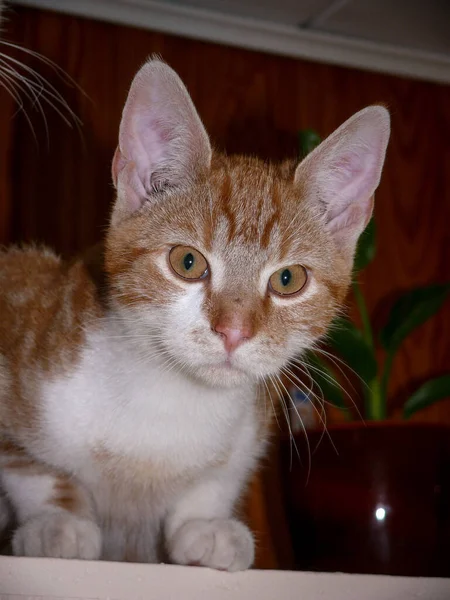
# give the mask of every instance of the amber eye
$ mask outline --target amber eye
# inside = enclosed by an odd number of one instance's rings
[[[269,280],[269,290],[280,296],[289,296],[298,293],[305,285],[307,281],[307,271],[302,265],[293,265],[281,268],[272,275]]]
[[[208,276],[208,265],[206,260],[202,254],[193,248],[185,246],[176,246],[171,249],[169,255],[169,261],[172,268],[178,276],[184,279],[191,280],[198,280]]]

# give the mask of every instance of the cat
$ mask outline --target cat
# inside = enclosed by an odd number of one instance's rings
[[[294,161],[272,164],[244,156],[228,156],[214,150],[183,82],[168,65],[155,57],[144,64],[132,82],[120,124],[118,145],[112,163],[112,176],[117,194],[103,245],[84,257],[66,263],[45,248],[11,249],[0,254],[0,482],[4,492],[3,521],[10,510],[17,524],[11,543],[15,555],[153,562],[163,559],[180,565],[198,565],[231,571],[248,569],[254,562],[255,543],[249,528],[235,517],[234,508],[266,448],[269,428],[264,402],[258,392],[265,379],[278,373],[285,363],[321,339],[343,301],[350,284],[355,246],[372,213],[374,191],[379,183],[390,132],[389,112],[382,106],[367,107],[349,119],[301,162]]]

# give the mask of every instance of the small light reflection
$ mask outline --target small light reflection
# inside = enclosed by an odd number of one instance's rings
[[[386,516],[386,512],[385,508],[381,507],[378,507],[375,512],[375,516],[378,521],[382,521],[384,520]]]

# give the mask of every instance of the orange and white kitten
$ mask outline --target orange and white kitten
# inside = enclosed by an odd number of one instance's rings
[[[371,216],[374,192],[380,179],[390,128],[388,111],[379,106],[368,107],[352,117],[300,163],[269,164],[255,158],[227,156],[215,152],[184,85],[174,71],[158,60],[149,60],[135,76],[124,110],[112,170],[117,196],[100,261],[89,258],[66,263],[47,250],[11,250],[0,254],[0,467],[4,520],[9,506],[17,522],[12,544],[16,555],[140,561],[155,561],[165,556],[174,563],[203,565],[232,571],[249,568],[254,560],[254,542],[250,530],[233,516],[234,506],[265,448],[267,436],[264,406],[256,393],[264,378],[277,373],[287,362],[322,336],[343,300],[350,282],[355,243]]]

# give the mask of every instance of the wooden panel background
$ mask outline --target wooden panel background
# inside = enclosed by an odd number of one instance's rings
[[[0,242],[7,244],[31,240],[48,243],[67,256],[97,241],[102,234],[113,196],[110,178],[110,163],[115,147],[121,111],[132,76],[148,55],[158,53],[174,67],[185,81],[216,146],[232,152],[247,152],[276,160],[297,152],[297,130],[310,126],[325,136],[354,112],[371,103],[384,102],[391,110],[393,131],[382,183],[376,197],[376,220],[379,233],[377,258],[364,274],[363,289],[376,320],[381,305],[393,295],[412,286],[450,279],[450,87],[274,56],[24,8],[11,9],[6,38],[48,57],[65,70],[87,94],[65,84],[55,72],[21,51],[13,54],[46,76],[84,122],[81,133],[68,127],[50,108],[46,112],[49,134],[48,146],[42,117],[27,103],[37,140],[7,94],[0,89]],[[439,315],[411,336],[397,359],[391,388],[392,408],[398,407],[412,383],[450,369],[450,302]],[[422,412],[417,419],[450,423],[450,400]],[[262,507],[256,518],[263,530],[267,516]],[[265,566],[275,565],[268,549]]]

